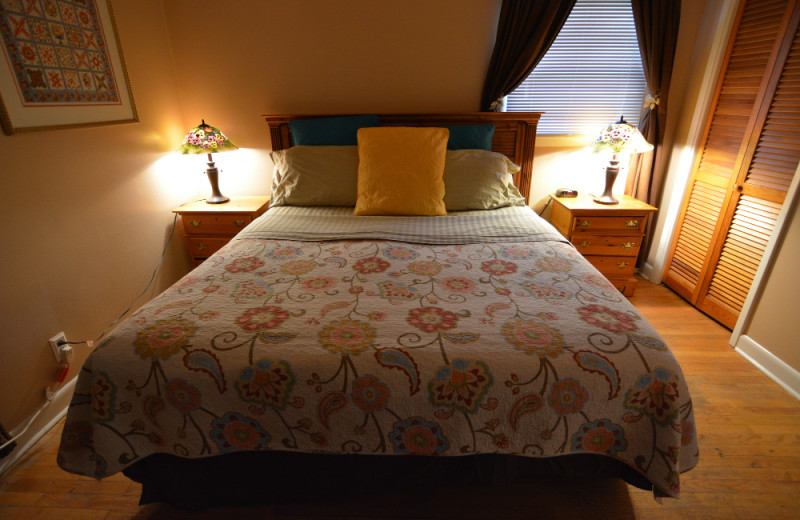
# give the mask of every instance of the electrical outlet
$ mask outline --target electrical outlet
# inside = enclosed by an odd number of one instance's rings
[[[68,341],[67,340],[64,332],[61,332],[49,339],[49,344],[52,350],[53,354],[57,361],[57,362],[61,363],[61,347],[59,343]]]

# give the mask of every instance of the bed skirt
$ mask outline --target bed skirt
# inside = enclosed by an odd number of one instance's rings
[[[611,458],[592,454],[575,454],[543,459],[490,454],[456,457],[445,457],[310,454],[273,451],[263,452],[236,453],[200,459],[187,459],[165,454],[151,455],[124,470],[125,476],[143,485],[140,504],[160,502],[187,511],[229,506],[273,506],[329,502],[345,497],[349,498],[390,491],[394,493],[433,494],[440,486],[501,486],[508,483],[529,480],[533,486],[538,478],[560,478],[580,481],[607,478],[620,478],[631,485],[644,490],[652,490],[652,484],[633,469]]]

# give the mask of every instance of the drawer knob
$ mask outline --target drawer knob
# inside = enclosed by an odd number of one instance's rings
[[[205,243],[199,242],[201,243],[197,243],[196,248],[199,250],[203,250],[207,248],[209,246]]]
[[[241,220],[234,220],[233,224],[237,227],[244,227],[246,223],[245,220]]]
[[[634,247],[635,247],[636,244],[633,242],[624,242],[626,243],[622,243],[622,248],[626,249],[630,249]]]
[[[617,265],[619,269],[624,269],[629,266],[629,262],[618,262]]]
[[[197,228],[201,225],[202,221],[200,220],[191,220],[190,223],[193,227]]]
[[[591,242],[589,241],[581,241],[579,244],[580,247],[585,248],[591,245]]]
[[[592,222],[593,221],[587,220],[582,220],[580,221],[579,222],[579,226],[583,227],[587,227],[591,226]]]
[[[635,228],[639,226],[639,221],[637,220],[629,220],[624,222],[626,227]]]

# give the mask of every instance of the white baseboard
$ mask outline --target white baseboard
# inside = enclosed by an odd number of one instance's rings
[[[741,335],[734,347],[736,351],[788,392],[797,399],[800,400],[800,373],[750,338],[745,335]]]
[[[660,283],[660,279],[658,282],[653,282],[653,276],[654,268],[652,264],[646,261],[639,270],[639,274],[644,278],[652,283]]]
[[[67,409],[73,395],[77,377],[74,377],[56,392],[52,401],[50,401],[48,406],[49,410],[45,410],[30,426],[30,429],[21,436],[17,442],[17,448],[4,459],[0,463],[0,477],[9,469],[51,429],[66,415]]]

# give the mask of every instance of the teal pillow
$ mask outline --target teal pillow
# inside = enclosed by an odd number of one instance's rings
[[[447,150],[478,149],[492,151],[492,143],[495,126],[494,124],[485,124],[483,125],[465,125],[451,126],[447,127],[450,132],[450,136],[447,145]]]
[[[358,115],[356,116],[341,116],[302,120],[291,120],[289,125],[294,144],[298,146],[357,146],[357,132],[359,128],[379,126],[380,122],[378,115]]]

